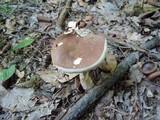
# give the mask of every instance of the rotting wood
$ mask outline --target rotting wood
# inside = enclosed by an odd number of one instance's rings
[[[131,66],[137,62],[142,55],[140,52],[136,51],[137,52],[132,52],[130,55],[120,62],[112,76],[104,76],[101,81],[104,81],[98,84],[90,90],[80,99],[71,107],[68,110],[61,119],[62,120],[75,120],[79,118],[82,115],[92,106],[106,93],[108,89],[112,87],[115,83],[116,82],[119,80],[126,74],[130,67]],[[160,46],[160,38],[158,37],[154,37],[154,38],[148,41],[144,44],[140,46],[143,49],[148,49],[146,50],[152,49],[157,46]]]
[[[72,0],[67,0],[66,4],[64,8],[60,14],[58,19],[57,22],[57,27],[61,30],[63,30],[64,26],[64,23],[66,22],[64,22],[68,12],[71,7]]]

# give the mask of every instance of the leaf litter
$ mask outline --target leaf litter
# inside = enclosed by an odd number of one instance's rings
[[[50,0],[49,1],[31,2],[27,1],[20,4],[16,4],[4,3],[9,6],[3,5],[0,10],[0,33],[2,38],[0,38],[0,51],[3,51],[0,55],[0,62],[3,68],[8,68],[12,64],[16,64],[16,72],[5,79],[6,81],[5,82],[1,81],[0,93],[0,104],[2,111],[0,114],[0,118],[12,119],[21,118],[30,120],[41,119],[59,119],[66,111],[66,109],[73,105],[82,95],[86,93],[77,79],[78,74],[63,73],[54,68],[50,69],[51,63],[50,51],[51,45],[60,33],[56,26],[56,21],[60,13],[64,6],[64,1]],[[134,11],[137,6],[143,2],[136,0],[126,2],[120,1],[111,2],[106,0],[95,1],[89,0],[83,1],[81,0],[77,1],[73,0],[72,7],[68,17],[65,22],[66,26],[69,21],[77,21],[82,20],[91,31],[101,33],[105,35],[133,45],[139,45],[144,43],[159,32],[159,11],[151,5],[144,4],[144,11],[149,8],[157,12],[152,11],[146,15],[141,15]],[[117,82],[98,103],[95,109],[91,110],[92,114],[88,111],[82,119],[91,119],[95,120],[112,119],[122,120],[137,119],[155,119],[159,118],[159,98],[160,91],[158,82],[151,81],[138,69],[138,63],[131,67],[128,73],[122,80]],[[105,73],[109,72],[113,73],[118,63],[132,51],[132,48],[127,46],[115,45],[109,45],[109,52],[113,53],[108,59],[107,71],[100,71]],[[147,60],[152,60],[156,63],[158,59],[150,57],[150,55],[144,55],[144,57],[136,62],[143,62]],[[35,74],[36,74],[40,77],[40,82],[33,82],[34,85],[28,85],[27,82],[32,81],[32,76],[35,76],[35,79],[39,79]],[[6,89],[4,83],[13,79],[16,80],[12,85],[8,84]],[[31,39],[23,44],[21,41],[29,37]],[[160,51],[158,47],[152,50],[157,53]],[[80,35],[86,30],[78,30]],[[10,47],[6,49],[4,46],[10,43]],[[17,83],[22,85],[15,87]],[[14,51],[10,51],[10,49],[14,49]],[[22,14],[16,14],[18,13],[24,13]],[[9,19],[7,15],[10,15]],[[26,85],[30,87],[25,87]]]

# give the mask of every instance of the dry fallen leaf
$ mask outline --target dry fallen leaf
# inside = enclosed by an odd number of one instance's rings
[[[73,79],[74,78],[78,75],[80,74],[78,73],[66,73],[66,75],[68,75],[69,80]]]
[[[140,64],[141,63],[138,63],[134,65],[129,69],[130,73],[130,77],[129,75],[130,80],[134,80],[135,82],[140,83],[144,75],[143,74],[140,70],[139,68]]]
[[[57,80],[58,76],[57,78],[57,74],[52,73],[54,72],[49,71],[45,70],[47,71],[38,71],[37,73],[40,77],[41,79],[48,83],[50,83],[57,88],[61,87],[60,86],[60,84]]]
[[[55,70],[51,71],[50,70],[47,70],[43,71],[38,71],[37,74],[40,75],[41,79],[42,79],[46,82],[53,84],[54,86],[59,88],[60,87],[60,83],[64,83],[70,80],[67,76],[67,75],[59,71]]]
[[[105,62],[98,67],[107,72],[110,71],[112,73],[113,73],[117,66],[117,61],[115,55],[109,54],[108,54]]]
[[[1,102],[1,105],[3,108],[11,110],[12,112],[25,111],[29,110],[35,105],[36,101],[32,101],[31,99],[34,94],[34,89],[32,88],[15,88],[17,87],[14,88],[7,94],[2,98],[0,102]]]
[[[53,109],[56,109],[59,103],[56,105],[52,103],[54,102],[46,102],[43,104],[41,104],[35,108],[36,109],[30,112],[29,113],[26,118],[26,120],[37,120],[40,119],[38,120],[42,119],[40,118],[44,116],[50,115]]]

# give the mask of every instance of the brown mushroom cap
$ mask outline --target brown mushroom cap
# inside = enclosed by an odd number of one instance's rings
[[[52,48],[51,53],[53,64],[60,70],[64,72],[77,73],[87,71],[92,69],[96,67],[101,63],[102,63],[106,56],[107,52],[107,42],[104,36],[100,35],[90,35],[85,37],[81,37],[76,34],[65,34],[67,35],[62,34],[64,35],[60,35],[55,41]]]

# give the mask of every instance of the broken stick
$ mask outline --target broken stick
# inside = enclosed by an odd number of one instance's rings
[[[72,0],[67,0],[66,4],[64,8],[60,14],[58,20],[57,21],[57,25],[60,30],[63,30],[66,16],[67,16],[68,11],[71,7]]]

